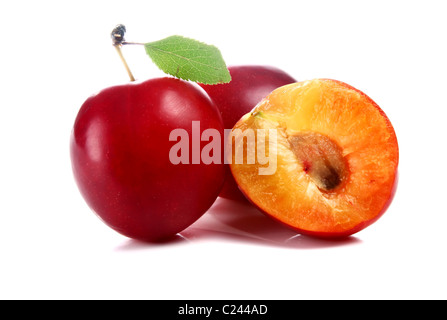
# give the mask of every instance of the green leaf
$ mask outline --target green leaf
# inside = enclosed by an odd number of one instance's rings
[[[144,44],[146,52],[153,61],[162,71],[175,77],[205,84],[212,84],[227,83],[231,81],[231,77],[220,52],[215,46],[210,45],[191,39],[180,36],[170,36],[170,37],[157,41]]]

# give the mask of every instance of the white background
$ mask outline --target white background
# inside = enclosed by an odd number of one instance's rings
[[[3,3],[0,13],[1,45],[0,58],[0,299],[11,299],[447,299],[447,210],[445,205],[447,177],[446,137],[447,37],[446,1],[149,1],[10,1]],[[219,200],[211,210],[174,242],[161,245],[149,245],[130,240],[109,229],[91,212],[80,195],[72,177],[68,145],[73,121],[83,101],[91,94],[107,86],[128,82],[128,78],[110,41],[109,32],[118,23],[126,24],[128,41],[150,42],[178,33],[218,46],[228,64],[264,64],[279,67],[300,80],[322,77],[342,80],[365,92],[381,106],[395,127],[400,147],[400,182],[395,199],[387,213],[375,224],[345,241],[329,242],[298,236],[250,209]],[[124,52],[137,79],[163,76],[139,47],[126,47]]]

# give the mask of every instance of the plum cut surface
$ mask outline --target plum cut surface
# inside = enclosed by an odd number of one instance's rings
[[[235,147],[244,149],[248,154],[257,151],[249,149],[243,139],[244,130],[275,129],[277,133],[274,149],[269,149],[269,144],[265,146],[271,161],[276,161],[276,171],[270,175],[260,175],[258,169],[268,165],[260,164],[235,163],[234,153],[230,167],[237,183],[244,194],[261,210],[275,219],[305,234],[326,237],[344,237],[359,231],[376,221],[385,211],[392,200],[396,189],[399,154],[397,139],[391,123],[385,114],[374,101],[361,91],[339,81],[326,79],[316,79],[283,86],[275,90],[259,104],[251,113],[247,114],[235,125],[233,132],[241,132],[241,136],[235,135]]]

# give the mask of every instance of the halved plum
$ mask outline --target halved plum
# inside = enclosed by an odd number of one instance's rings
[[[391,122],[375,102],[364,93],[342,82],[328,79],[316,79],[283,86],[275,90],[250,113],[245,115],[233,128],[230,142],[234,143],[230,166],[235,180],[246,197],[265,213],[302,233],[320,237],[344,237],[355,233],[372,224],[385,212],[393,198],[396,189],[399,154],[397,138]],[[265,140],[265,153],[269,159],[268,165],[259,161],[259,142]],[[261,140],[259,134],[272,129],[276,135]],[[260,170],[268,166],[277,169],[271,174],[260,174]],[[237,154],[244,154],[247,160],[252,156],[257,161],[237,161]],[[257,143],[250,143],[248,132],[252,132]]]

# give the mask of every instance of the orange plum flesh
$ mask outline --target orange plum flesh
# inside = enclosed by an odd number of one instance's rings
[[[362,92],[342,82],[328,79],[316,79],[283,86],[275,90],[258,104],[251,112],[242,117],[232,130],[231,141],[234,145],[230,166],[233,175],[240,189],[250,201],[266,214],[303,234],[320,237],[335,238],[350,236],[375,222],[385,212],[392,200],[397,184],[397,172],[399,157],[397,138],[391,123],[385,114],[374,101]],[[248,147],[245,131],[251,129],[259,141],[257,129],[272,129],[276,131],[276,138],[273,144],[266,137],[265,152],[271,161],[276,161],[276,171],[272,174],[259,174],[259,169],[268,165],[259,163],[255,147]],[[238,152],[245,152],[246,160],[252,152],[256,161],[251,163],[236,161],[235,156]]]

